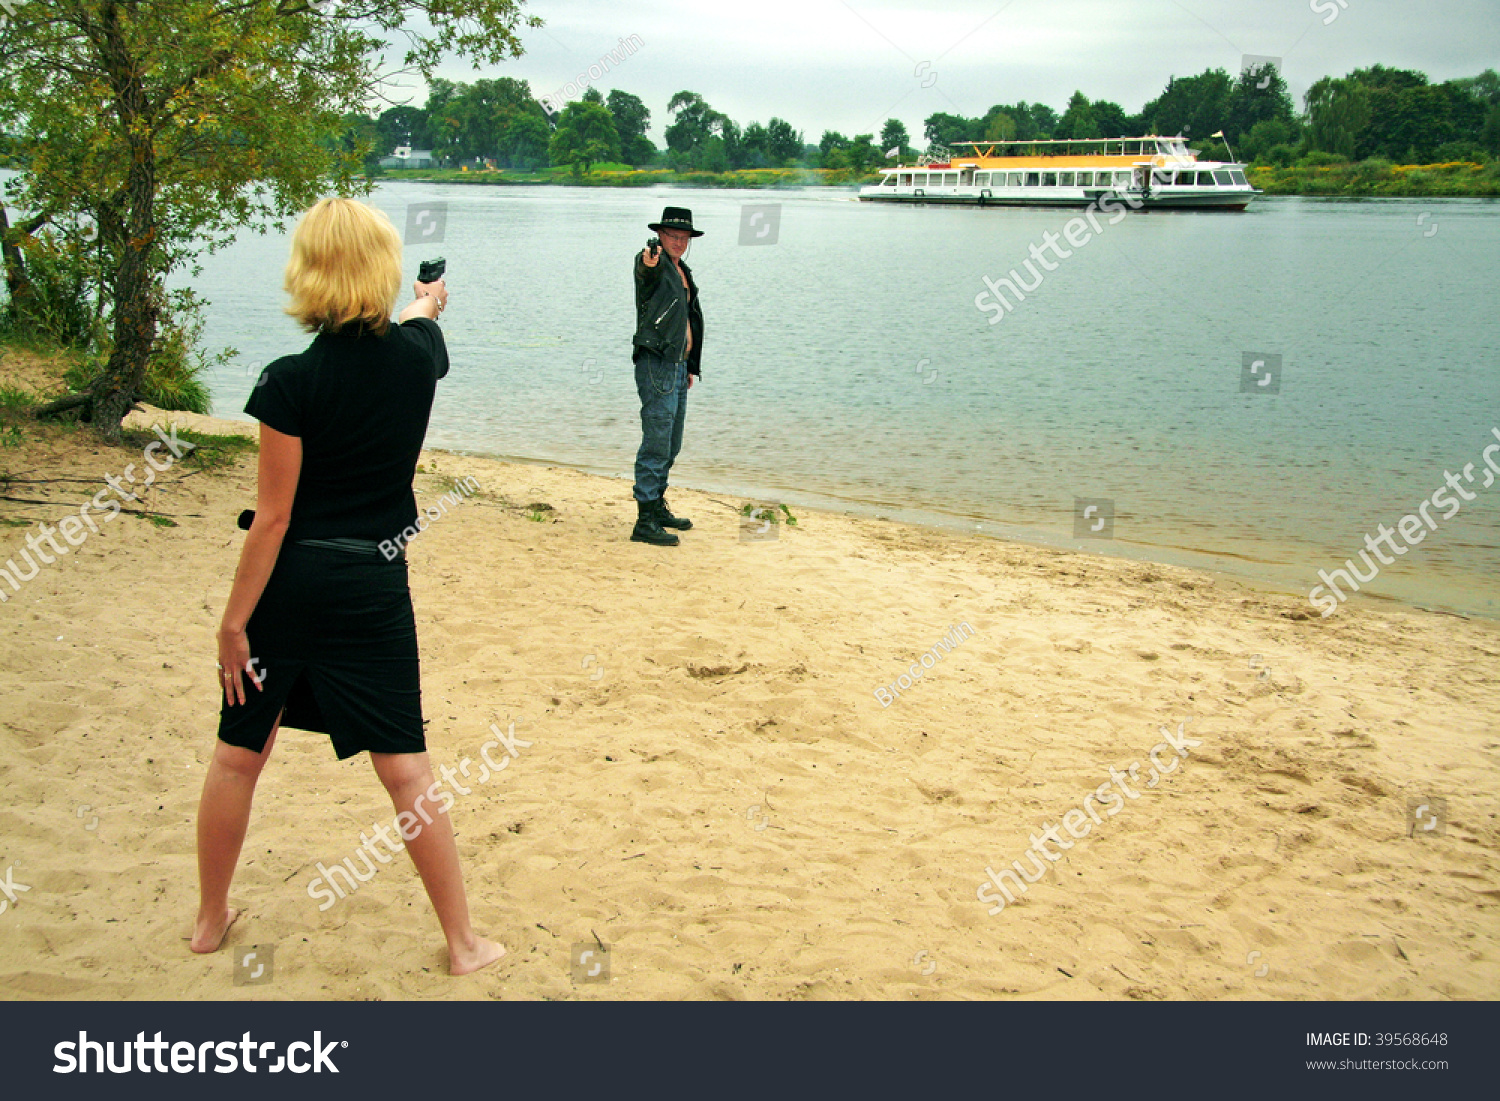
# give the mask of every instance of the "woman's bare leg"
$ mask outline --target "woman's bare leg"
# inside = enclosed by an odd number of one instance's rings
[[[406,812],[416,816],[418,834],[404,842],[427,892],[442,927],[450,955],[450,974],[465,975],[496,961],[506,953],[503,946],[478,936],[472,928],[451,822],[448,815],[426,795],[434,782],[427,754],[370,753],[372,762],[398,813]]]
[[[190,948],[196,953],[216,952],[238,913],[227,906],[227,899],[248,825],[254,791],[259,775],[274,746],[280,723],[280,715],[261,753],[217,741],[200,800],[197,828],[200,904]]]

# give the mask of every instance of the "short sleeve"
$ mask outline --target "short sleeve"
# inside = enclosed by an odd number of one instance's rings
[[[263,370],[245,406],[246,413],[278,432],[291,436],[303,436],[302,412],[290,382],[291,359],[281,359],[273,362]]]
[[[401,323],[400,328],[407,339],[423,350],[429,357],[435,369],[435,378],[440,379],[445,377],[449,369],[449,361],[444,340],[440,326],[432,319],[417,317]]]

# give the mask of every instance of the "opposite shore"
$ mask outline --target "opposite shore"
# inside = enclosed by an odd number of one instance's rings
[[[1252,165],[1248,169],[1249,181],[1267,195],[1340,198],[1500,198],[1500,163],[1455,162],[1426,165],[1396,165],[1378,160],[1354,163],[1295,166]],[[510,170],[424,169],[384,169],[374,180],[500,186],[650,187],[660,185],[717,188],[767,189],[823,186],[855,190],[862,185],[880,183],[880,174],[856,174],[847,169],[780,168],[730,170],[720,173],[617,167],[600,168],[582,177],[561,169],[527,173]]]

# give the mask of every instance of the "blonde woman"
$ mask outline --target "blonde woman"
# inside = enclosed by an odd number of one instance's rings
[[[218,740],[205,782],[197,820],[200,906],[190,948],[202,953],[217,951],[238,913],[227,904],[258,778],[282,725],[327,733],[340,760],[366,750],[397,811],[395,831],[380,830],[392,851],[405,846],[420,875],[446,938],[452,975],[471,973],[501,958],[505,948],[474,934],[448,811],[453,796],[437,789],[426,752],[420,701],[418,649],[404,553],[391,557],[378,549],[417,519],[412,481],[438,379],[447,375],[448,359],[437,319],[447,303],[445,282],[414,285],[417,298],[389,323],[401,280],[401,239],[384,213],[352,200],[329,197],[307,210],[294,232],[283,286],[292,299],[287,311],[315,336],[307,350],[271,362],[258,381],[245,410],[261,422],[257,504],[218,634],[219,686],[223,694]]]

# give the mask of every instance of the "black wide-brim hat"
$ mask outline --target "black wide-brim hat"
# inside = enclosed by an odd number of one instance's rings
[[[704,231],[698,231],[693,227],[691,210],[685,208],[666,206],[663,211],[660,222],[648,224],[648,228],[659,233],[664,229],[681,230],[689,232],[693,237],[700,237],[704,235]]]

